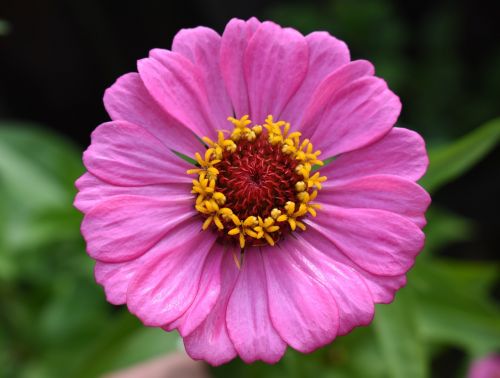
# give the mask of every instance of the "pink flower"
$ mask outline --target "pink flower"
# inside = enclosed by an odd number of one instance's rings
[[[475,360],[472,364],[468,376],[470,378],[500,378],[500,355],[491,355],[481,359]]]
[[[402,108],[399,100],[375,74],[373,66],[365,60],[351,61],[346,44],[324,32],[314,32],[305,37],[295,30],[253,18],[247,21],[232,19],[221,36],[206,27],[181,30],[174,39],[172,51],[153,49],[149,57],[138,61],[138,73],[125,74],[105,93],[104,103],[112,121],[99,126],[92,134],[92,142],[82,158],[88,171],[76,182],[79,192],[74,205],[85,214],[82,229],[89,255],[96,260],[95,278],[104,287],[109,303],[126,305],[145,325],[179,330],[189,356],[217,365],[239,356],[246,362],[260,360],[275,364],[283,355],[287,345],[301,352],[310,352],[359,326],[370,324],[374,314],[374,303],[391,303],[424,243],[425,213],[431,198],[416,182],[425,172],[428,162],[423,139],[413,131],[393,127]],[[179,158],[173,150],[197,159],[196,167]],[[336,158],[326,166],[322,159]]]

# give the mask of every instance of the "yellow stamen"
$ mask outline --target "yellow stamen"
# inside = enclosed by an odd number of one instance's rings
[[[278,231],[280,226],[276,225],[275,226],[275,221],[276,220],[271,217],[267,217],[264,221],[260,216],[258,218],[259,226],[255,227],[255,231],[257,231],[259,236],[258,239],[264,237],[267,242],[273,247],[275,243],[274,240],[270,234]]]
[[[198,153],[195,154],[195,158],[200,168],[191,169],[186,172],[189,174],[198,174],[205,173],[207,177],[211,180],[216,178],[219,172],[219,171],[213,166],[221,161],[218,159],[212,159],[212,155],[216,156],[213,147],[206,150],[204,158]]]
[[[256,135],[260,135],[262,132],[262,126],[260,125],[255,125],[257,126],[252,127],[252,129]]]
[[[307,187],[310,188],[316,187],[317,189],[321,189],[322,187],[322,182],[326,181],[326,176],[320,176],[320,172],[316,172],[313,176],[307,179]]]
[[[229,139],[225,139],[223,132],[219,130],[218,134],[218,138],[217,142],[212,141],[209,137],[203,137],[202,139],[210,148],[206,151],[213,151],[214,158],[218,160],[222,159],[224,151],[233,152],[236,150],[236,145],[233,141]]]
[[[223,205],[225,203],[226,199],[225,195],[223,193],[219,192],[215,192],[212,196],[212,197],[219,205]]]
[[[302,181],[300,181],[295,184],[295,188],[297,192],[301,192],[305,191],[306,187],[306,184]]]
[[[271,217],[276,220],[281,214],[282,213],[280,209],[274,208],[271,212]]]
[[[253,122],[247,118],[250,116],[246,115],[238,119],[231,117],[226,118],[235,126],[230,138],[234,141],[237,141],[243,138],[245,138],[250,141],[255,140],[257,133],[253,130],[247,127],[249,125]]]
[[[203,201],[200,205],[195,205],[195,207],[199,212],[208,216],[202,225],[202,229],[205,230],[209,227],[212,222],[213,221],[216,226],[219,230],[223,230],[224,226],[221,219],[228,220],[231,215],[233,215],[232,210],[228,208],[220,208],[216,201],[212,198],[213,199]]]
[[[215,179],[210,179],[206,178],[207,173],[205,172],[200,172],[198,180],[193,180],[193,188],[191,192],[195,194],[197,193],[206,197],[213,193],[215,188],[215,183],[216,185]]]
[[[298,200],[307,207],[307,211],[314,217],[317,215],[316,210],[321,208],[320,204],[309,203],[312,201],[316,198],[318,192],[319,191],[315,190],[310,194],[306,191],[298,193],[297,196]]]
[[[299,207],[296,211],[296,202],[288,201],[285,205],[286,214],[279,215],[276,219],[277,222],[283,222],[288,221],[289,224],[292,231],[296,231],[295,230],[297,226],[303,230],[305,230],[305,225],[301,222],[296,219],[303,216],[307,213],[308,209],[307,205],[303,203],[299,204]]]

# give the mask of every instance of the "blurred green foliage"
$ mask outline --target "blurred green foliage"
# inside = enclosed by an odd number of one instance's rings
[[[0,377],[40,378],[94,377],[177,349],[181,344],[175,333],[145,327],[122,307],[115,307],[106,303],[103,291],[93,280],[93,261],[84,253],[85,247],[79,232],[81,216],[71,205],[75,194],[74,182],[82,173],[81,150],[68,141],[37,126],[4,121],[0,126]],[[437,256],[437,252],[449,244],[472,239],[477,235],[477,226],[471,221],[433,204],[428,213],[427,238],[426,247],[409,274],[407,286],[399,292],[391,305],[378,305],[373,325],[358,329],[308,356],[289,350],[281,362],[273,366],[257,363],[248,366],[237,360],[211,371],[215,377],[279,377],[420,378],[432,376],[432,362],[448,349],[453,348],[466,353],[459,374],[463,375],[470,360],[500,349],[500,309],[491,296],[491,288],[498,276],[498,265],[484,262],[466,262]],[[274,6],[267,15],[278,22],[296,27],[303,32],[324,29],[347,41],[355,58],[366,57],[374,62],[379,76],[385,77],[393,88],[409,94],[405,102],[404,121],[427,136],[431,164],[422,184],[432,193],[463,174],[494,148],[500,137],[500,119],[493,120],[467,134],[468,129],[491,116],[490,110],[496,106],[487,95],[500,86],[498,74],[484,83],[482,99],[467,96],[460,79],[464,69],[456,55],[454,34],[458,16],[445,7],[437,7],[422,33],[422,60],[408,60],[409,27],[396,17],[394,3],[383,1],[359,1],[325,1],[322,7],[301,3],[291,6]],[[488,66],[480,75],[487,75],[495,70]]]
[[[9,34],[10,30],[10,24],[6,21],[2,19],[0,19],[0,36],[3,36]]]

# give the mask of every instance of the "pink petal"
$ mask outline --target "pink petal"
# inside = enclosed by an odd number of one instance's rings
[[[241,271],[228,304],[227,313],[227,326],[230,337],[239,355],[247,364],[259,360],[269,363],[276,363],[281,358],[285,351],[286,345],[280,337],[273,326],[269,316],[266,278],[260,250],[256,248],[247,251],[245,255]]]
[[[308,219],[307,223],[326,237],[354,262],[369,272],[379,275],[400,275],[407,272],[413,265],[416,256],[424,246],[424,234],[415,224],[406,218],[388,211],[372,209],[349,209],[328,205],[324,205],[316,218]]]
[[[301,266],[301,269],[329,289],[337,304],[340,322],[338,334],[343,335],[349,333],[354,327],[362,325],[367,325],[372,321],[374,313],[374,304],[370,291],[362,277],[352,267],[349,260],[340,253],[336,253],[335,258],[329,258],[334,254],[325,255],[322,251],[318,249],[314,240],[302,238],[300,233],[296,238],[288,238],[283,247]],[[304,236],[309,233],[305,232]]]
[[[311,137],[320,125],[323,118],[328,110],[329,104],[334,96],[345,87],[347,87],[357,80],[364,77],[371,77],[374,73],[374,67],[370,62],[363,60],[356,60],[343,65],[336,70],[332,72],[317,85],[310,94],[308,101],[302,104],[302,119],[297,128],[303,132],[305,137]]]
[[[96,261],[95,268],[95,277],[97,282],[104,287],[107,300],[111,303],[117,305],[126,303],[126,297],[129,284],[136,273],[143,267],[145,263],[159,255],[163,255],[166,249],[174,249],[178,245],[184,243],[184,241],[192,237],[192,235],[198,233],[201,228],[201,221],[191,218],[177,225],[173,228],[154,246],[148,251],[139,257],[128,261],[115,263]]]
[[[163,185],[129,186],[118,186],[107,183],[87,172],[78,179],[75,184],[79,191],[76,196],[74,203],[75,207],[82,212],[86,213],[99,204],[115,196],[124,195],[135,195],[147,197],[154,197],[159,199],[172,198],[177,197],[182,198],[191,191],[191,184],[184,183]]]
[[[304,239],[317,250],[321,252],[332,260],[350,266],[350,270],[359,274],[368,288],[375,303],[388,303],[392,302],[396,291],[406,284],[406,275],[385,276],[369,273],[346,256],[343,252],[339,250],[335,244],[313,228],[309,227],[306,232],[300,235],[299,240]],[[339,310],[342,311],[343,305],[339,301]]]
[[[314,94],[306,110],[301,128],[315,143],[315,147],[321,150],[324,158],[333,156],[362,147],[380,138],[392,128],[398,117],[401,109],[401,104],[398,97],[387,88],[387,84],[381,79],[371,76],[373,68],[368,62],[358,61],[342,67],[322,82]]]
[[[220,296],[212,310],[204,321],[191,333],[183,339],[186,351],[193,359],[204,360],[215,366],[225,363],[236,357],[236,351],[229,337],[226,326],[226,309],[237,278],[239,271],[234,262],[231,249],[225,252],[222,264]]]
[[[413,131],[402,128],[393,128],[386,136],[374,143],[361,149],[343,154],[326,167],[322,168],[321,172],[327,176],[330,180],[337,182],[345,180],[352,180],[359,177],[384,174],[400,176],[402,178],[412,181],[416,181],[424,175],[428,165],[428,157],[426,151],[424,142],[420,135]]]
[[[381,276],[370,273],[362,269],[359,269],[359,273],[363,276],[366,284],[370,290],[372,296],[375,303],[380,303],[387,304],[392,302],[394,298],[397,291],[406,285],[406,275],[386,276]]]
[[[199,289],[204,264],[216,238],[216,233],[198,231],[186,237],[181,243],[174,247],[167,246],[163,252],[147,260],[131,281],[128,288],[127,297],[127,304],[130,312],[134,314],[147,326],[161,326],[177,319],[188,309],[193,302]]]
[[[104,104],[108,113],[113,120],[123,120],[137,125],[143,127],[162,142],[166,146],[174,150],[193,156],[197,152],[202,149],[202,145],[191,130],[188,129],[166,113],[158,103],[154,100],[146,89],[138,73],[127,73],[120,77],[111,87],[107,89],[104,95]]]
[[[247,85],[245,79],[243,69],[244,55],[249,41],[254,34],[260,23],[257,19],[253,18],[247,21],[236,19],[230,20],[226,27],[222,36],[220,54],[220,60],[221,70],[225,85],[233,106],[235,116],[239,118],[250,113]]]
[[[345,43],[337,39],[326,32],[313,32],[305,37],[309,50],[309,60],[307,73],[300,87],[288,103],[279,118],[291,123],[296,131],[300,128],[306,105],[310,102],[313,93],[320,83],[330,74],[340,67],[350,62],[349,51]]]
[[[136,258],[149,250],[171,229],[180,222],[197,214],[194,208],[192,196],[188,192],[184,198],[161,199],[128,195],[116,196],[96,206],[86,214],[83,220],[81,229],[83,236],[87,243],[87,250],[90,256],[95,259],[108,262],[122,262]]]
[[[179,158],[156,138],[143,128],[124,121],[113,121],[99,126],[92,134],[92,143],[84,153],[83,160],[88,171],[102,180],[118,186],[137,186],[170,183],[190,183],[192,179],[185,173],[191,166]]]
[[[338,183],[334,180],[330,180],[325,183],[318,199],[318,202],[348,208],[360,208],[377,209],[390,211],[406,217],[422,228],[426,222],[424,214],[430,203],[430,197],[424,189],[418,185],[412,182],[397,176],[383,175],[375,175],[358,178],[351,181],[341,181]]]
[[[328,289],[319,282],[313,279],[302,271],[286,250],[275,247],[263,248],[262,254],[266,271],[269,309],[271,319],[275,328],[284,341],[295,349],[304,353],[308,353],[331,342],[336,336],[339,325],[338,310],[335,302]]]
[[[159,49],[155,49],[150,52],[150,58],[143,59],[138,61],[138,71],[147,89],[151,95],[163,108],[168,114],[187,127],[200,137],[213,135],[218,127],[211,116],[202,70],[181,54]]]
[[[184,314],[163,329],[170,331],[177,328],[180,334],[184,337],[188,335],[196,329],[206,318],[213,308],[219,296],[221,281],[221,264],[224,253],[223,247],[218,244],[214,244],[206,260],[201,277],[199,289],[193,302]]]
[[[130,281],[139,266],[138,259],[132,260],[120,263],[109,263],[98,261],[97,260],[94,269],[94,275],[97,283],[104,287],[107,301],[115,305],[126,304],[126,292]]]
[[[264,22],[259,27],[248,44],[243,61],[245,77],[248,89],[248,94],[251,113],[250,117],[254,122],[262,123],[269,114],[278,117],[290,99],[300,86],[306,74],[308,62],[308,48],[304,37],[294,29],[281,27],[271,22]]]
[[[497,352],[497,354],[491,354],[480,358],[476,357],[472,362],[467,375],[467,378],[496,378],[500,377],[500,356]]]
[[[192,29],[183,29],[177,33],[173,41],[172,51],[181,54],[190,60],[193,64],[199,68],[203,76],[205,86],[208,99],[209,108],[218,125],[223,125],[227,123],[227,117],[233,115],[231,102],[225,88],[221,73],[220,64],[220,59],[221,37],[214,30],[204,27],[199,27]]]

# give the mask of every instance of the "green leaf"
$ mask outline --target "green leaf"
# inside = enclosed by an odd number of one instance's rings
[[[490,288],[494,285],[496,280],[499,276],[500,270],[498,265],[486,262],[474,261],[458,261],[449,259],[443,260],[434,259],[432,263],[432,269],[439,271],[440,276],[439,279],[451,283],[453,287],[461,291],[474,298],[482,298],[486,302],[490,303]]]
[[[197,161],[194,159],[180,152],[173,150],[171,151],[175,152],[173,153],[179,157],[183,160],[190,164],[195,165],[197,164]]]
[[[50,241],[78,237],[78,226],[79,218],[78,212],[71,207],[75,193],[74,182],[83,171],[80,151],[68,141],[34,125],[11,122],[0,122],[0,129],[0,207],[4,215],[0,225],[0,247],[10,252],[36,247]]]
[[[432,204],[426,215],[428,223],[425,229],[426,238],[425,247],[422,257],[426,257],[430,255],[426,252],[434,252],[447,245],[452,243],[470,240],[476,234],[476,225],[473,221],[463,217],[450,211]]]
[[[347,335],[341,337],[337,337],[333,343],[329,348],[328,353],[329,359],[328,361],[332,371],[337,372],[343,372],[342,377],[351,378],[359,377],[360,378],[387,378],[388,374],[388,365],[380,363],[383,358],[382,352],[374,333],[374,327],[357,328]]]
[[[388,377],[398,378],[402,377],[409,378],[424,378],[428,376],[428,359],[422,336],[418,330],[415,317],[415,312],[416,304],[411,291],[407,287],[397,294],[396,300],[391,305],[381,305],[377,306],[374,322],[375,331],[384,357],[389,370]]]
[[[335,160],[335,157],[331,157],[324,160],[323,161],[323,166],[317,165],[313,165],[311,169],[313,171],[315,171],[321,169],[323,167],[325,167]]]
[[[69,140],[47,130],[40,126],[35,124],[15,122],[5,122],[0,122],[0,140],[2,148],[8,148],[15,159],[9,162],[12,164],[16,164],[18,160],[27,163],[32,168],[36,168],[46,177],[58,183],[71,193],[75,192],[74,182],[84,171],[81,158],[82,155],[80,149]],[[39,191],[37,186],[32,185],[28,188],[33,192]],[[19,175],[23,174],[25,176],[24,172],[18,172]]]
[[[168,333],[160,328],[150,328],[144,327],[134,316],[124,311],[116,317],[115,321],[109,323],[108,327],[90,348],[84,353],[83,358],[79,359],[77,364],[73,364],[73,374],[66,375],[77,378],[80,377],[84,378],[101,376],[104,373],[124,368],[173,351],[179,349],[179,338],[176,332],[172,332]]]
[[[495,147],[500,137],[500,117],[486,123],[460,139],[448,145],[436,148],[430,148],[429,153],[430,165],[428,171],[420,183],[429,191],[435,191],[445,184],[460,176],[475,164]]]
[[[441,261],[434,259],[430,261],[421,259],[407,280],[415,290],[419,305],[417,309],[419,329],[427,340],[439,343],[460,346],[473,355],[481,355],[492,351],[500,347],[500,311],[489,296],[489,289],[498,275],[498,267],[474,262],[463,262]]]
[[[125,368],[134,365],[179,349],[181,343],[177,332],[167,332],[159,328],[149,328],[141,326],[137,331],[131,334],[121,345],[117,346],[117,350],[115,354],[115,358],[102,360],[103,363],[102,372],[109,372]]]

